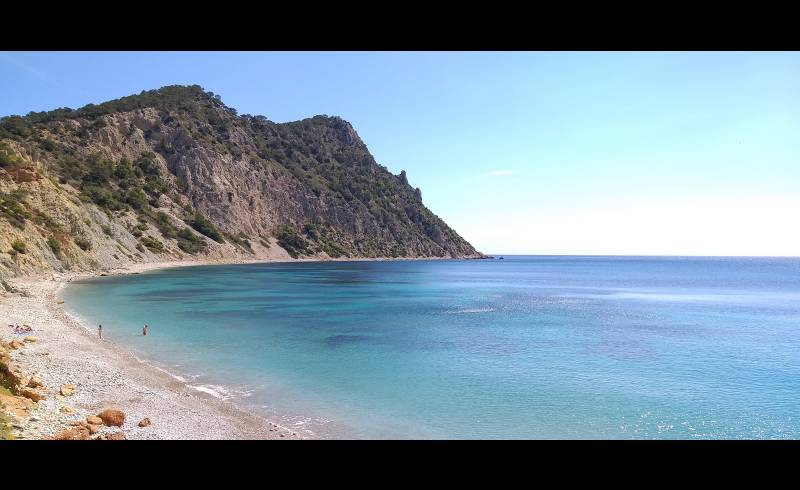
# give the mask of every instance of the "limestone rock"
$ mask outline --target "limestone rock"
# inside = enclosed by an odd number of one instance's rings
[[[89,416],[85,419],[88,424],[97,425],[103,425],[103,421],[100,417],[94,416]]]
[[[60,390],[60,394],[63,396],[70,396],[74,394],[76,388],[74,384],[66,384],[61,386]]]
[[[27,336],[22,340],[25,342],[32,343],[38,341],[38,337],[34,336]]]
[[[27,386],[31,388],[37,388],[43,386],[43,384],[41,380],[37,377],[36,376],[32,376],[27,382]]]

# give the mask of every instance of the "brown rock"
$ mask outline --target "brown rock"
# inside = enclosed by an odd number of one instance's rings
[[[90,432],[91,435],[95,434],[100,431],[100,430],[102,426],[101,425],[87,424],[87,427]]]
[[[107,408],[101,412],[97,415],[103,422],[104,425],[109,426],[116,426],[120,427],[123,425],[125,418],[124,412],[118,409],[114,408]]]
[[[13,175],[15,180],[20,183],[25,182],[31,182],[41,180],[41,177],[33,168],[19,167]]]
[[[139,427],[146,427],[151,425],[151,422],[149,418],[143,418],[138,424]]]
[[[43,386],[43,384],[41,380],[37,377],[36,376],[32,376],[28,381],[27,386],[31,388],[35,388]]]
[[[75,428],[63,430],[52,437],[53,440],[85,440],[89,439],[90,434],[89,429],[82,427],[73,427]]]
[[[105,440],[126,440],[126,436],[123,432],[119,431],[119,432],[112,433],[107,435]]]
[[[24,388],[19,389],[19,394],[24,397],[28,398],[35,402],[45,399],[45,397],[39,393],[32,389],[27,387],[22,387]]]
[[[74,384],[66,384],[61,386],[60,390],[60,394],[64,396],[70,396],[74,394],[76,388]]]
[[[89,416],[85,419],[87,423],[93,425],[103,425],[103,421],[100,417],[94,416]]]
[[[6,372],[6,375],[10,382],[13,384],[24,386],[25,385],[24,380],[24,376],[22,372],[15,366]]]
[[[10,349],[16,350],[22,347],[23,347],[24,344],[16,340],[12,340],[7,344]]]
[[[60,407],[60,411],[63,413],[71,414],[76,413],[76,409],[67,405],[63,405]]]

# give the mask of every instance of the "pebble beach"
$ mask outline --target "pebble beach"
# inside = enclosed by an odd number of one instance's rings
[[[210,262],[143,264],[131,268],[104,272],[55,274],[47,278],[22,278],[12,282],[17,291],[0,297],[0,339],[14,367],[27,380],[34,377],[42,385],[32,390],[43,398],[37,402],[23,396],[12,397],[7,390],[0,400],[4,406],[13,439],[49,439],[75,427],[109,407],[120,410],[126,415],[122,427],[110,426],[93,427],[92,439],[122,432],[125,439],[295,439],[302,438],[291,430],[225,401],[191,388],[184,383],[140,360],[123,348],[107,340],[100,340],[95,329],[89,328],[67,313],[59,296],[61,289],[72,280],[101,275],[138,273],[157,268],[205,264]],[[31,325],[33,332],[15,335],[9,325]],[[13,340],[17,341],[17,349],[7,346]],[[149,425],[139,423],[149,418]]]

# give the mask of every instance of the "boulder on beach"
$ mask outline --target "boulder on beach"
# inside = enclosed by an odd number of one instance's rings
[[[63,413],[71,414],[76,413],[77,410],[70,406],[66,405],[62,405],[59,410]]]
[[[85,419],[87,423],[93,425],[103,425],[103,421],[100,417],[94,416],[89,416]]]
[[[32,389],[27,387],[23,387],[18,390],[20,396],[25,397],[35,402],[38,402],[46,398],[44,396]]]
[[[13,340],[7,343],[8,347],[14,350],[16,350],[24,346],[22,345],[25,345],[17,340]]]
[[[28,342],[30,343],[38,341],[38,337],[34,336],[26,336],[23,340],[24,342]]]
[[[106,435],[105,440],[126,440],[126,436],[123,432],[119,431],[120,432],[117,432]]]
[[[139,427],[143,428],[151,425],[151,422],[149,418],[143,418],[138,424]]]
[[[85,440],[89,439],[90,435],[89,429],[82,427],[72,427],[74,428],[63,430],[52,437],[53,440]]]
[[[92,435],[95,434],[101,430],[102,425],[88,424],[86,426]]]
[[[123,411],[119,409],[115,408],[107,408],[101,412],[97,415],[102,421],[104,425],[109,426],[116,426],[121,427],[123,424],[125,419],[125,415]]]
[[[74,384],[66,384],[61,386],[60,390],[60,394],[63,396],[70,396],[74,394],[76,388]]]

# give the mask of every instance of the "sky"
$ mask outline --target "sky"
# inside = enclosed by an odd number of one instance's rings
[[[122,52],[0,52],[0,116],[65,107],[75,108],[171,84],[198,84],[218,95],[241,114],[263,115],[279,123],[323,114],[338,115],[351,122],[378,162],[396,173],[406,169],[411,185],[421,188],[424,203],[478,249],[489,254],[712,255],[800,256],[800,52]]]

